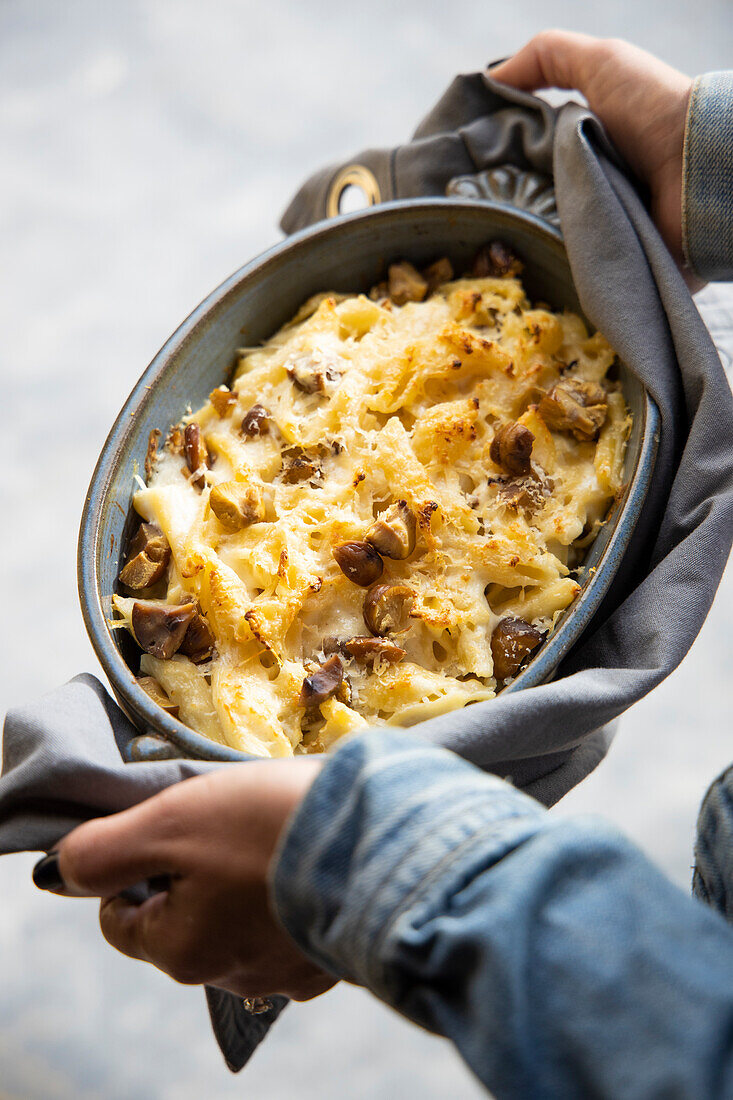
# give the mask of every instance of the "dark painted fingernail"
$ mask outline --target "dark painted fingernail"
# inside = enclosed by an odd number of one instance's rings
[[[66,888],[59,869],[58,853],[52,852],[41,859],[33,868],[32,877],[34,883],[39,889],[52,891]]]

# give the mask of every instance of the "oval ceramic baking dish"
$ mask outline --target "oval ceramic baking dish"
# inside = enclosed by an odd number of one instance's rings
[[[138,653],[126,631],[110,631],[108,623],[123,550],[133,522],[134,474],[142,470],[150,431],[156,428],[164,432],[190,408],[200,406],[213,388],[228,379],[237,346],[259,344],[276,331],[310,295],[325,289],[363,291],[383,278],[388,262],[405,257],[418,265],[447,254],[457,271],[467,268],[476,249],[494,237],[506,241],[525,261],[524,283],[529,299],[548,301],[553,309],[568,308],[582,314],[559,230],[539,216],[497,203],[448,199],[404,200],[318,224],[291,237],[237,271],[202,302],[163,346],[134,388],[105,442],[86,497],[78,548],[78,574],[81,605],[88,634],[119,703],[142,734],[132,745],[131,759],[183,756],[216,760],[245,760],[242,752],[213,743],[162,711],[135,682]],[[582,591],[535,658],[506,690],[512,692],[546,681],[588,625],[608,589],[630,537],[650,482],[660,421],[656,407],[634,374],[621,366],[621,382],[634,421],[625,459],[625,492],[587,556]]]

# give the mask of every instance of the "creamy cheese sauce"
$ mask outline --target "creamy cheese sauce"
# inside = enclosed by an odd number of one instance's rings
[[[212,461],[198,488],[179,449],[170,446],[159,453],[149,484],[134,496],[139,516],[161,528],[172,550],[166,590],[169,603],[194,598],[216,637],[214,658],[199,667],[180,654],[166,662],[144,654],[141,671],[156,678],[179,708],[180,719],[206,736],[253,754],[274,756],[325,750],[348,731],[370,724],[408,724],[494,696],[497,687],[490,639],[499,620],[514,616],[547,630],[580,591],[574,572],[619,489],[629,418],[618,384],[605,380],[615,354],[600,334],[589,335],[578,316],[530,307],[518,278],[483,278],[448,281],[425,300],[403,304],[359,296],[326,295],[260,349],[241,354],[227,407],[209,401],[185,422],[198,424]],[[346,541],[363,541],[373,522],[397,501],[404,501],[417,519],[416,548],[402,561],[385,557],[381,583],[407,586],[412,594],[406,630],[389,637],[405,652],[398,664],[377,660],[372,668],[340,652],[347,685],[308,714],[301,700],[302,681],[328,657],[323,642],[370,635],[364,620],[365,588],[353,583],[339,568],[332,551]],[[549,428],[538,408],[544,394],[567,379],[603,386],[608,410],[596,441]],[[517,482],[489,455],[493,438],[506,423],[519,423],[532,433],[531,469],[523,498],[507,501]],[[210,505],[212,489],[255,487],[264,517],[233,531],[225,526]],[[242,419],[257,404],[266,411],[266,433],[247,436]],[[116,599],[117,610],[128,623],[132,600]]]

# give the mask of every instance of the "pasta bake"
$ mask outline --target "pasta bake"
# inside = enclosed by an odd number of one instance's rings
[[[261,757],[325,751],[351,730],[385,724],[407,726],[451,710],[490,699],[519,673],[581,590],[582,560],[619,494],[630,419],[614,370],[615,354],[601,333],[590,334],[580,317],[526,299],[519,260],[499,241],[480,250],[469,273],[458,278],[445,258],[420,271],[405,261],[390,265],[387,280],[366,294],[320,293],[306,302],[291,321],[261,347],[240,349],[232,380],[160,440],[154,432],[133,504],[141,519],[120,572],[114,626],[128,628],[142,651],[139,682],[153,698],[187,725],[213,740]]]

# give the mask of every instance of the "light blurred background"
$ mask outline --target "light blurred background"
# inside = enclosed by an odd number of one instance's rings
[[[75,542],[86,488],[106,432],[137,377],[170,332],[216,283],[278,237],[277,220],[294,188],[312,169],[370,145],[390,145],[405,139],[457,71],[470,71],[515,50],[536,31],[552,25],[629,38],[691,74],[731,65],[733,22],[729,0],[616,0],[522,0],[518,3],[372,0],[369,4],[287,0],[116,0],[1,0],[0,5],[0,361],[4,435],[0,510],[4,624],[0,634],[0,709],[37,695],[82,670],[99,671],[83,628],[76,595]],[[0,859],[0,1100],[192,1100],[253,1095],[280,1098],[471,1098],[483,1094],[448,1045],[411,1027],[359,990],[341,987],[309,1005],[289,1008],[240,1079],[228,1074],[211,1037],[202,994],[117,955],[100,940],[94,904],[45,897],[30,885],[31,855]],[[703,632],[679,671],[627,715],[610,755],[597,772],[561,803],[555,813],[601,812],[624,828],[684,890],[688,890],[695,814],[706,785],[733,756],[730,652],[733,584],[730,571]],[[699,296],[699,306],[730,366],[733,351],[733,286],[718,286]]]

